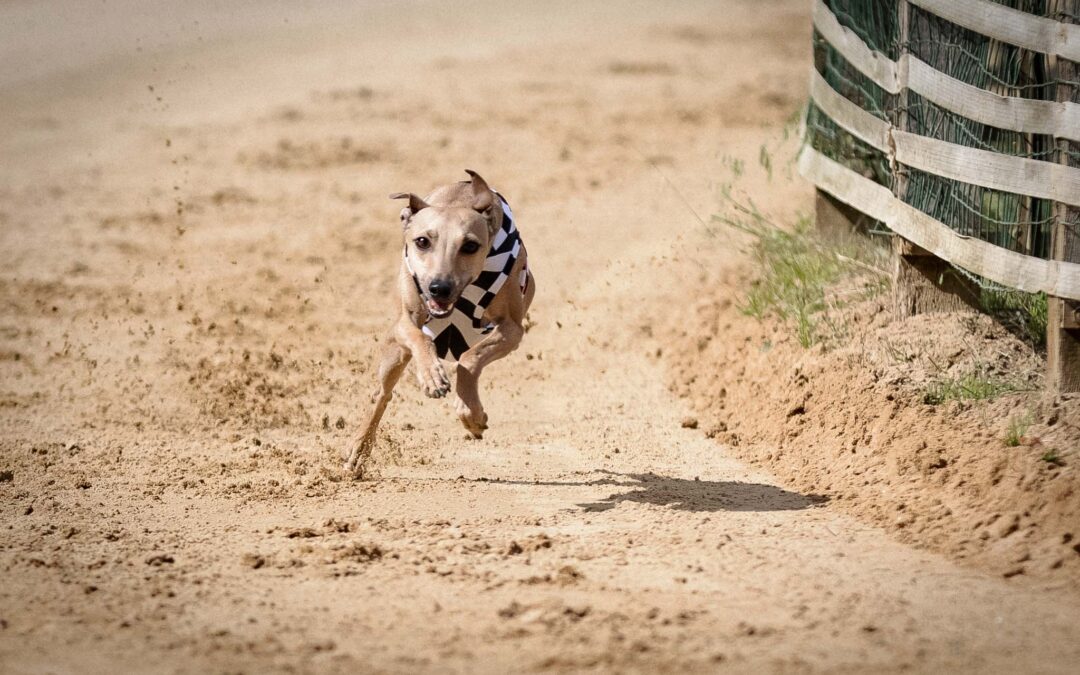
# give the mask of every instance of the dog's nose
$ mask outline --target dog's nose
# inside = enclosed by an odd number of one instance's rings
[[[444,280],[436,279],[429,284],[429,292],[433,299],[448,299],[452,291],[452,286],[448,281]]]

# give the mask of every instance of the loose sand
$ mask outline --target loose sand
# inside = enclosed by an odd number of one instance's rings
[[[707,235],[695,216],[717,211],[725,156],[753,164],[804,99],[810,35],[806,1],[720,3],[495,3],[363,5],[260,3],[257,21],[181,3],[106,3],[89,18],[83,3],[3,3],[4,31],[22,36],[19,71],[0,80],[0,442],[0,671],[9,672],[511,671],[1070,672],[1080,660],[1080,596],[1067,578],[1000,575],[911,546],[797,483],[785,484],[738,461],[729,447],[679,423],[690,409],[669,391],[664,335],[699,320],[692,308],[703,296],[732,291],[712,274],[741,264],[736,244]],[[408,378],[389,409],[377,455],[379,481],[344,481],[340,462],[366,407],[400,248],[396,205],[384,196],[460,178],[466,167],[478,170],[512,200],[540,286],[521,351],[490,368],[482,385],[492,427],[482,442],[467,442],[446,401],[426,401]],[[779,219],[810,208],[811,192],[778,162],[773,180],[749,171],[742,186]]]

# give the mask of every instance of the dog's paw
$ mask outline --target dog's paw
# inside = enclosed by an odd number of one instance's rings
[[[456,408],[457,416],[472,438],[477,439],[481,439],[484,431],[488,428],[487,424],[488,418],[487,414],[483,410],[471,411],[465,403],[459,399],[456,403]]]
[[[420,386],[426,396],[433,398],[442,398],[449,392],[451,387],[449,378],[443,367],[439,361],[435,360],[430,367],[424,367],[418,364],[417,371]]]
[[[369,461],[374,443],[374,439],[365,437],[353,447],[348,456],[344,465],[344,470],[358,480],[362,480],[370,475]]]

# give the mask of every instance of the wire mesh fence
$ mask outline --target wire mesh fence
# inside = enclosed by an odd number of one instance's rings
[[[944,223],[961,235],[977,238],[992,244],[1030,255],[1049,252],[1051,229],[1056,222],[1053,202],[1028,198],[1022,195],[994,190],[941,177],[906,167],[903,174],[907,177],[907,188],[904,195],[905,202]]]
[[[896,62],[904,53],[963,83],[1003,97],[1080,103],[1080,72],[1076,64],[1000,41],[954,24],[912,4],[902,17],[897,3],[877,0],[824,0],[839,23],[859,37],[868,47]],[[952,180],[889,161],[884,153],[854,138],[812,104],[807,117],[808,142],[821,153],[893,190],[901,200],[933,217],[957,232],[1025,255],[1048,258],[1052,255],[1052,232],[1059,223],[1066,225],[1066,248],[1080,252],[1080,208],[1059,208],[1055,202]],[[814,32],[814,66],[832,88],[860,108],[902,130],[952,144],[1032,160],[1080,167],[1080,143],[999,128],[969,119],[906,89],[897,96],[882,89],[845,59],[831,44]],[[997,4],[1038,16],[1080,24],[1080,0],[992,0]]]
[[[867,1],[863,0],[828,0],[826,4],[842,25],[851,30],[872,49],[885,55],[892,60],[896,60],[901,52],[899,15],[896,10],[896,3]]]
[[[1064,59],[1058,59],[1056,76],[1057,100],[1080,104],[1080,63]],[[1062,239],[1062,252],[1065,260],[1074,260],[1080,258],[1080,207],[1068,206],[1063,209],[1063,226],[1058,234]],[[1080,0],[1058,0],[1049,16],[1063,23],[1080,24]],[[1080,168],[1080,142],[1069,140],[1059,140],[1060,149],[1064,156],[1064,163],[1075,168]]]
[[[893,177],[888,158],[885,153],[860,140],[843,129],[811,102],[807,117],[807,127],[810,132],[809,139],[815,149],[866,177],[891,188]],[[888,120],[888,111],[896,109],[895,96],[888,93],[851,65],[819,33],[814,33],[814,66],[827,83],[861,108],[883,120]]]

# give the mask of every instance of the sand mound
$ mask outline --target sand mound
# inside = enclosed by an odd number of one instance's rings
[[[890,530],[900,539],[1011,576],[1024,574],[1080,579],[1080,395],[1046,396],[1041,390],[1042,361],[1032,348],[984,315],[953,313],[892,320],[886,296],[851,303],[831,318],[840,333],[809,349],[801,347],[791,326],[777,320],[759,321],[742,313],[736,298],[755,278],[748,266],[718,279],[719,291],[694,307],[694,318],[672,337],[673,349],[668,352],[673,390],[690,402],[706,434],[728,443],[739,456],[765,467],[797,489],[822,493],[846,511]],[[1009,390],[989,400],[956,400],[950,388],[981,387]]]

